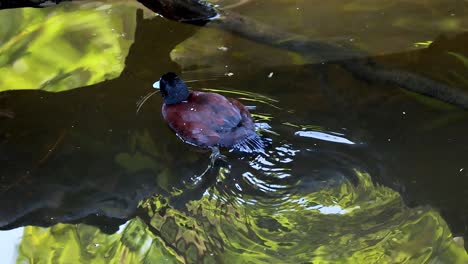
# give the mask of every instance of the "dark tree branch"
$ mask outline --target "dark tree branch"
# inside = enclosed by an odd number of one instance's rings
[[[218,15],[217,11],[210,5],[202,1],[186,0],[143,0],[138,2],[140,2],[150,9],[159,14],[167,18],[180,22],[199,25],[204,25]]]

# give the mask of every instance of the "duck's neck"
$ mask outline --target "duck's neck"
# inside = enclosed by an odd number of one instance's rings
[[[178,104],[188,100],[190,93],[187,88],[183,90],[179,90],[175,92],[173,92],[165,96],[163,99],[164,104],[169,105]]]

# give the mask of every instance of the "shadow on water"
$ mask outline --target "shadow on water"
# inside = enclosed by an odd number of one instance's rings
[[[166,71],[181,72],[180,66],[171,61],[169,55],[176,45],[193,35],[199,28],[167,21],[161,18],[145,19],[139,14],[134,43],[126,60],[126,67],[119,78],[83,88],[57,93],[38,91],[8,91],[0,94],[0,107],[9,109],[9,115],[0,115],[0,160],[0,226],[6,230],[25,225],[21,257],[34,255],[36,243],[70,246],[70,233],[86,238],[79,241],[77,248],[86,250],[91,255],[116,257],[145,255],[145,260],[166,260],[194,263],[203,261],[226,262],[230,259],[268,261],[273,258],[279,261],[309,261],[313,259],[329,261],[361,261],[376,252],[377,259],[394,260],[454,260],[460,254],[451,241],[451,235],[442,218],[428,206],[438,209],[456,235],[467,235],[468,200],[466,195],[468,165],[466,161],[468,125],[466,113],[390,87],[376,87],[360,80],[332,64],[263,67],[239,69],[234,76],[200,76],[200,69],[184,69],[183,78],[200,80],[190,84],[195,90],[210,89],[240,99],[244,104],[257,106],[252,112],[270,146],[262,154],[247,156],[227,153],[229,164],[219,164],[199,183],[194,182],[195,176],[207,166],[209,153],[184,144],[167,128],[160,115],[161,98],[154,96],[135,114],[137,101],[150,91],[151,83]],[[456,72],[467,70],[445,55],[445,50],[467,55],[468,34],[461,34],[452,38],[441,38],[426,50],[377,57],[381,63],[439,78],[434,70],[448,68]],[[33,226],[51,227],[42,229]]]
[[[134,43],[126,61],[127,68],[119,78],[76,90],[59,93],[49,93],[41,91],[11,91],[2,93],[2,101],[14,114],[14,118],[3,118],[2,123],[2,134],[3,138],[2,153],[3,166],[1,167],[3,204],[1,225],[9,228],[20,225],[48,225],[80,219],[88,215],[98,214],[121,219],[128,219],[141,199],[156,192],[154,181],[154,172],[149,171],[137,173],[126,172],[117,162],[132,158],[123,154],[128,152],[140,138],[151,134],[158,143],[157,150],[162,159],[167,158],[167,166],[171,161],[171,156],[165,153],[169,148],[184,149],[185,145],[171,144],[159,139],[171,135],[161,120],[159,106],[149,107],[156,114],[135,116],[135,104],[141,96],[145,94],[151,86],[150,82],[168,70],[178,71],[178,66],[171,62],[168,56],[171,49],[178,43],[191,35],[196,28],[181,25],[160,19],[144,20],[140,15]],[[174,30],[178,34],[168,34],[163,43],[158,39],[168,30]],[[149,50],[153,50],[151,56],[147,55]]]

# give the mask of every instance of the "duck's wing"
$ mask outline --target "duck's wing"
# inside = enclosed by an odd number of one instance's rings
[[[189,98],[188,102],[175,105],[167,105],[163,106],[163,116],[170,126],[183,141],[199,146],[207,147],[216,146],[228,147],[243,152],[254,152],[263,150],[263,142],[260,137],[256,134],[254,123],[247,109],[239,101],[213,93],[193,92]]]
[[[213,93],[198,93],[194,102],[197,106],[197,111],[204,113],[196,117],[206,117],[204,121],[199,119],[195,127],[201,128],[202,124],[206,134],[200,137],[207,135],[206,141],[211,143],[215,142],[215,137],[218,136],[218,141],[217,145],[230,148],[242,152],[262,152],[265,146],[263,141],[259,135],[255,132],[255,124],[247,108],[237,100]]]
[[[237,100],[231,98],[227,98],[239,111],[241,118],[234,132],[236,133],[236,140],[231,148],[237,151],[250,153],[255,152],[260,152],[264,151],[265,145],[263,139],[256,133],[255,129],[255,125],[253,120],[247,108]]]

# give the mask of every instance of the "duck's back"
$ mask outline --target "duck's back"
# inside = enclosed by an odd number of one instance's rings
[[[263,145],[261,140],[255,131],[255,126],[249,112],[242,104],[235,100],[215,93],[195,92],[191,92],[187,101],[178,104],[168,105],[163,105],[162,113],[164,118],[181,139],[188,143],[199,146],[206,147],[218,146],[227,147],[249,152],[263,149]]]

